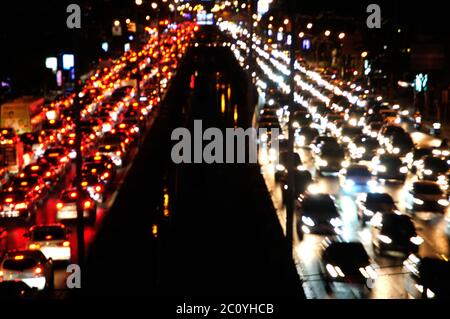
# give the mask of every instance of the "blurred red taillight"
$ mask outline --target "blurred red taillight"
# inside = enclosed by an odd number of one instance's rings
[[[84,208],[87,209],[91,208],[92,206],[91,202],[88,200],[89,201],[85,201],[84,204]]]

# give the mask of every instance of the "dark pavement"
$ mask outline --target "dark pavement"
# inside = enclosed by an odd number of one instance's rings
[[[246,83],[243,73],[230,52],[222,48],[206,48],[201,46],[188,53],[168,93],[155,124],[146,138],[112,209],[106,217],[90,250],[86,268],[86,291],[93,297],[150,297],[176,299],[195,297],[222,301],[233,298],[302,299],[303,295],[301,284],[292,261],[288,260],[282,231],[258,165],[230,164],[193,164],[173,165],[170,156],[171,147],[170,134],[175,127],[186,126],[193,132],[192,125],[194,119],[203,119],[203,129],[214,126],[220,128],[238,126],[246,128],[250,122],[246,102]],[[163,187],[169,188],[171,215],[168,219],[162,216]],[[197,75],[194,90],[190,91],[189,86],[192,73]],[[158,224],[158,237],[154,238],[152,231],[152,224]]]

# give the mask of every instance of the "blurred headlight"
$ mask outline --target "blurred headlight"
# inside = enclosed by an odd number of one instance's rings
[[[389,237],[388,236],[379,234],[378,237],[378,239],[382,242],[386,244],[390,244],[392,243],[392,239]]]
[[[424,203],[424,201],[420,199],[416,198],[413,198],[413,203],[417,205],[423,205]]]
[[[410,238],[411,243],[412,243],[418,246],[422,244],[424,241],[422,237],[418,236],[415,236]]]
[[[445,207],[449,206],[449,201],[444,199],[440,199],[439,201],[438,199],[438,204]]]
[[[303,224],[304,224],[310,227],[314,227],[315,226],[315,222],[309,217],[305,216],[302,216],[302,220]]]
[[[397,148],[393,148],[393,153],[395,154],[399,154],[400,153],[400,149],[396,147]]]
[[[433,171],[429,169],[425,169],[427,170],[424,170],[424,174],[429,176],[430,175],[434,174],[433,173]]]
[[[277,164],[276,166],[276,170],[279,171],[284,171],[286,170],[285,166],[281,164]]]
[[[333,217],[330,221],[330,224],[335,227],[338,228],[338,227],[342,227],[343,225],[343,224],[342,220],[338,217],[334,218]]]
[[[400,173],[405,174],[408,172],[408,168],[404,166],[405,167],[402,167],[399,169]]]

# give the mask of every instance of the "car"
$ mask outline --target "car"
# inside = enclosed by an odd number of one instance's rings
[[[321,276],[324,282],[324,285],[327,292],[332,292],[332,283],[337,282],[347,283],[371,289],[374,282],[378,277],[378,266],[371,260],[364,247],[360,242],[346,242],[339,238],[326,238],[321,245],[321,254],[319,264]]]
[[[296,131],[296,145],[303,148],[303,147],[308,148],[312,142],[319,134],[318,130],[314,128],[308,127],[302,127]]]
[[[27,193],[29,199],[34,203],[41,205],[48,194],[48,187],[42,177],[36,176],[20,176],[20,175],[13,178],[3,190],[3,192],[12,193],[18,191]]]
[[[62,147],[51,147],[46,150],[43,155],[38,162],[46,162],[52,164],[55,169],[58,175],[62,176],[69,168],[70,159],[68,150]]]
[[[19,175],[21,177],[29,176],[36,177],[42,177],[45,183],[50,187],[55,187],[59,179],[59,176],[57,176],[56,171],[50,163],[42,162],[41,163],[29,164],[23,168]]]
[[[362,128],[346,124],[337,130],[336,134],[340,143],[344,145],[348,145],[352,140],[363,134],[362,132]]]
[[[101,155],[105,155],[109,157],[115,165],[117,167],[121,167],[123,163],[124,150],[118,145],[101,144],[97,149],[97,153]]]
[[[422,299],[450,299],[450,285],[448,284],[450,281],[450,263],[448,259],[424,257],[423,259],[414,254],[410,254],[403,264],[410,277],[406,281],[405,288],[411,298]]]
[[[371,192],[366,193],[362,193],[357,196],[356,201],[358,212],[358,218],[363,226],[369,221],[370,221],[377,212],[384,211],[396,212],[398,209],[393,199],[389,194],[385,193]]]
[[[37,250],[14,250],[12,251],[8,251],[2,261],[0,267],[0,275],[1,281],[15,281],[19,280],[25,282],[29,287],[41,290],[52,290],[54,286],[54,275],[53,262],[51,259],[47,259],[41,251]]]
[[[379,180],[387,182],[390,181],[394,181],[404,183],[406,176],[408,172],[408,167],[401,160],[397,155],[390,154],[376,155],[372,160],[372,172]]]
[[[388,141],[390,137],[398,135],[402,135],[406,134],[405,130],[400,126],[396,125],[386,125],[381,128],[381,129],[378,135],[378,138],[381,146],[384,146]]]
[[[56,217],[57,221],[61,222],[66,221],[72,221],[77,219],[77,201],[80,199],[83,210],[83,217],[87,220],[89,224],[95,225],[97,206],[94,200],[92,200],[87,192],[83,192],[80,197],[76,189],[65,189],[61,194],[56,204]]]
[[[380,131],[383,126],[383,123],[381,122],[371,122],[363,128],[363,133],[373,138],[377,138]]]
[[[92,199],[99,203],[103,202],[107,194],[106,193],[106,187],[105,182],[101,180],[101,179],[98,175],[92,174],[88,174],[81,177],[81,185],[82,189],[88,193]],[[76,180],[74,180],[73,187],[76,187]]]
[[[315,194],[307,193],[300,196],[297,201],[297,211],[298,215],[297,230],[300,237],[304,234],[337,234],[341,233],[341,227],[344,226],[336,206],[333,198],[327,194]]]
[[[314,158],[314,162],[317,175],[337,175],[340,170],[348,165],[346,158],[345,150],[338,144],[333,145],[329,145],[321,147],[318,154]]]
[[[294,198],[296,198],[307,191],[310,185],[312,185],[313,181],[313,180],[312,176],[310,172],[306,170],[301,170],[303,171],[296,170],[294,176],[294,183],[295,187],[294,194]],[[283,199],[283,203],[286,203],[288,186],[287,181],[284,181],[283,184],[282,191]]]
[[[371,161],[376,154],[377,156],[377,152],[380,146],[378,140],[375,138],[363,135],[356,138],[348,144],[349,153],[350,157],[353,161]]]
[[[0,219],[21,219],[25,221],[32,221],[35,217],[37,209],[37,205],[32,197],[28,192],[19,190],[10,192],[6,190],[0,193]]]
[[[288,152],[280,152],[279,157],[278,164],[275,165],[275,181],[278,182],[283,181],[286,179],[288,171],[287,172],[288,164]],[[304,170],[299,154],[294,152],[293,155],[293,167],[297,170]]]
[[[421,161],[423,157],[428,156],[432,156],[433,154],[432,153],[433,149],[428,147],[418,147],[416,148],[415,148],[405,156],[405,162],[407,163],[408,167],[411,171],[411,172],[415,174],[417,172],[417,168]]]
[[[450,169],[450,166],[445,158],[431,156],[429,155],[424,157],[417,162],[417,170],[416,175],[418,176],[419,180],[423,180],[436,181],[440,184],[445,185],[446,183],[446,176]]]
[[[410,152],[414,149],[414,144],[411,136],[407,133],[403,134],[396,134],[388,138],[385,144],[387,152],[398,156],[402,158],[404,157]]]
[[[380,211],[376,213],[370,221],[372,238],[372,245],[376,254],[379,255],[395,254],[399,253],[403,256],[407,257],[410,253],[417,253],[420,245],[423,243],[423,239],[417,235],[415,227],[409,216],[398,213],[400,212],[394,213],[390,211]]]
[[[110,161],[108,156],[106,160],[100,155],[96,155],[91,159],[85,161],[82,166],[82,177],[86,176],[93,175],[97,176],[107,187],[114,180],[116,173],[115,166]],[[99,160],[94,160],[97,158]]]
[[[63,261],[68,262],[71,258],[71,247],[68,235],[70,232],[63,224],[54,224],[52,225],[36,225],[31,227],[24,235],[28,240],[27,246],[29,250],[39,250],[44,254],[47,259],[51,259],[54,261]]]
[[[407,190],[405,198],[405,205],[407,210],[412,213],[423,212],[444,213],[447,209],[449,205],[449,201],[440,187],[436,182],[428,181],[418,181],[413,183],[411,187]]]
[[[376,181],[372,179],[372,174],[369,169],[366,165],[358,164],[352,164],[346,168],[340,169],[339,176],[340,184],[344,192],[349,193],[365,193],[369,191],[373,187],[377,185]]]

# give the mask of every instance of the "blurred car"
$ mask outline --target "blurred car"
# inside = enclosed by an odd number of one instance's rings
[[[47,259],[41,251],[35,250],[18,250],[16,251],[9,251],[3,259],[0,268],[0,277],[1,281],[15,281],[19,280],[22,281],[32,288],[36,288],[39,290],[49,289],[50,291],[54,286],[54,277],[53,262],[51,259]]]
[[[297,225],[298,233],[300,237],[304,234],[340,234],[343,223],[333,199],[329,194],[312,194],[306,193],[298,198],[297,202],[299,217]]]
[[[362,132],[362,128],[346,124],[340,128],[338,130],[336,134],[338,138],[340,143],[344,145],[348,145],[352,140],[363,134]]]
[[[376,181],[372,179],[372,174],[369,169],[366,165],[356,164],[352,164],[346,168],[340,169],[339,176],[340,184],[344,192],[351,193],[365,193],[369,191],[373,187],[377,185]]]
[[[386,193],[370,192],[368,193],[359,194],[356,199],[356,202],[358,210],[358,218],[363,226],[364,225],[373,218],[374,214],[381,211],[384,212],[388,211],[393,212],[399,211],[394,201],[390,195]]]
[[[0,193],[0,219],[9,219],[18,218],[22,219],[26,221],[32,221],[36,214],[37,209],[36,204],[31,196],[25,191],[18,190],[9,192],[8,191],[4,191]]]
[[[419,246],[423,243],[423,239],[417,235],[414,224],[409,216],[390,211],[384,212],[377,212],[370,222],[372,237],[372,244],[374,251],[377,255],[384,255],[392,253],[400,253],[404,256],[407,256],[412,253],[417,253]]]
[[[95,201],[90,198],[89,194],[84,192],[79,196],[76,189],[67,189],[62,192],[56,204],[56,217],[57,221],[72,221],[77,219],[77,201],[80,201],[83,209],[83,217],[87,220],[89,224],[93,225],[95,224],[97,207]]]
[[[112,145],[106,144],[107,145],[102,145],[98,146],[97,151],[98,154],[108,156],[116,166],[117,167],[121,167],[123,163],[123,158],[122,160],[123,154],[124,156],[123,150],[120,146],[116,145]]]
[[[299,147],[303,147],[308,148],[312,142],[319,134],[318,130],[314,128],[308,127],[302,127],[296,131],[296,143]]]
[[[340,170],[348,165],[348,163],[346,160],[345,151],[342,147],[337,144],[334,145],[324,146],[320,148],[319,152],[314,158],[314,162],[317,175],[337,175]]]
[[[375,138],[363,135],[359,137],[350,142],[348,146],[350,158],[355,161],[372,161],[373,157],[377,155],[377,152],[380,146],[378,140]]]
[[[99,203],[103,202],[106,196],[106,187],[105,183],[101,180],[99,176],[94,174],[90,174],[82,176],[81,181],[81,186],[89,195],[92,199]],[[76,182],[74,179],[74,183],[73,187],[76,187]]]
[[[408,167],[399,159],[397,155],[389,154],[385,154],[383,155],[379,155],[373,158],[372,161],[373,174],[380,180],[387,181],[398,181],[403,183],[405,181],[408,171]]]
[[[99,154],[93,156],[87,157],[82,167],[82,177],[86,176],[93,175],[97,176],[105,185],[105,186],[109,186],[114,179],[116,174],[115,166],[111,159],[107,156]]]
[[[307,191],[309,187],[313,182],[313,180],[312,176],[310,172],[306,170],[301,170],[303,171],[296,170],[294,176],[294,199],[299,197],[299,196]],[[283,203],[286,203],[288,186],[287,181],[284,181],[282,187]]]
[[[411,187],[406,191],[405,205],[407,210],[414,213],[419,212],[431,212],[444,213],[449,205],[449,201],[440,187],[437,183],[430,181],[419,181],[413,183]]]
[[[339,239],[334,239],[326,238],[322,243],[322,250],[319,264],[326,291],[331,292],[333,282],[342,282],[366,287],[370,289],[373,283],[378,278],[377,267],[367,253],[363,245],[359,242],[346,242]]]
[[[384,146],[392,136],[402,135],[406,134],[405,130],[401,127],[397,125],[386,125],[381,128],[381,129],[378,135],[378,140],[379,138],[380,145]]]
[[[404,261],[404,265],[409,274],[409,280],[406,281],[406,290],[411,297],[419,299],[450,299],[450,285],[448,284],[450,281],[450,263],[447,259],[428,258],[430,257],[419,258],[416,254],[412,254]]]
[[[385,144],[387,152],[396,155],[400,157],[404,157],[410,152],[414,149],[414,144],[411,136],[407,133],[403,134],[396,134],[388,138]]]
[[[332,136],[326,135],[320,135],[313,139],[313,140],[310,145],[311,149],[315,154],[319,153],[321,148],[325,146],[339,146],[339,144],[336,138]]]
[[[55,168],[57,175],[61,176],[68,170],[70,161],[69,154],[68,150],[62,147],[52,147],[47,149],[44,153],[44,155],[40,158],[38,162],[46,162],[51,164]]]
[[[432,155],[432,148],[423,147],[419,147],[417,148],[416,148],[410,152],[405,156],[405,161],[407,164],[412,173],[416,173],[417,172],[417,168],[421,161],[423,157]]]
[[[19,191],[19,192],[23,192],[27,193],[29,199],[34,203],[41,205],[48,194],[48,187],[45,182],[41,177],[35,176],[22,176],[18,176],[13,178],[3,190],[3,192],[11,193]]]
[[[21,177],[29,176],[36,177],[42,177],[44,181],[49,187],[53,187],[57,184],[59,177],[57,175],[55,170],[51,164],[44,162],[39,163],[31,164],[24,167],[19,175]]]
[[[436,181],[440,184],[446,184],[446,176],[449,171],[450,167],[445,158],[441,158],[428,155],[423,157],[422,159],[417,162],[417,171],[416,173],[419,179],[422,180]]]
[[[275,167],[275,181],[278,182],[283,181],[286,179],[288,171],[287,172],[288,164],[288,152],[281,152],[279,155],[279,159],[278,163]],[[305,170],[302,164],[299,154],[294,152],[293,155],[293,167],[298,170]]]
[[[29,250],[40,250],[44,254],[47,259],[51,259],[54,261],[70,261],[71,257],[71,249],[68,235],[70,232],[63,224],[56,224],[54,225],[40,225],[32,226],[24,236],[28,238],[27,246]]]

